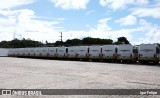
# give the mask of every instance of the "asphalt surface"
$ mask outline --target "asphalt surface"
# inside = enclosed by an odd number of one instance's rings
[[[160,65],[151,65],[129,64],[107,63],[105,62],[94,62],[72,61],[54,60],[38,59],[16,58],[4,57],[0,57],[0,89],[160,89]],[[65,96],[59,95],[61,96],[23,96],[25,98],[37,97],[40,98],[44,97],[49,98],[58,98],[69,97],[73,98],[76,97],[87,98],[85,97],[92,98],[101,98],[114,97],[112,98],[121,97],[145,97],[143,96],[113,96],[115,95],[107,96],[95,96],[91,95],[83,96],[74,95],[70,96]],[[21,98],[22,96],[9,96],[7,97]],[[144,96],[147,98],[152,97],[156,97],[158,98],[160,96]],[[4,96],[0,96],[2,98],[4,98]]]

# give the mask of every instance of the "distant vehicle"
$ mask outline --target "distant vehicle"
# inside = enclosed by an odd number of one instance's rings
[[[72,46],[74,47],[68,47],[68,56],[67,54],[68,58],[69,59],[77,59],[77,55],[78,47],[76,46]]]
[[[102,47],[100,46],[89,46],[89,59],[92,60],[100,60],[101,58],[101,51]]]
[[[41,48],[37,47],[39,48],[30,48],[29,50],[30,54],[35,55],[33,56],[40,57],[47,57],[48,55],[48,47],[39,47]],[[34,53],[35,54],[33,54],[33,53]]]
[[[9,56],[14,56],[14,48],[9,48],[11,49],[7,49],[9,50],[8,55]]]
[[[41,54],[41,48],[35,48],[34,53],[34,57],[38,57],[41,56],[42,52]]]
[[[140,63],[147,63],[151,62],[155,64],[158,64],[159,63],[159,59],[160,47],[159,49],[158,45],[154,44],[140,44],[139,49],[138,55],[138,59]]]
[[[57,47],[57,58],[66,58],[68,51],[67,47]]]
[[[55,58],[57,53],[57,47],[49,47],[48,50],[49,48],[48,53],[48,57],[50,57]]]
[[[43,57],[47,57],[48,55],[48,47],[42,47],[41,50],[41,56]]]
[[[121,44],[123,45],[118,45],[117,58],[118,61],[123,62],[136,62],[137,60],[138,55],[138,51],[136,47],[129,44]]]
[[[115,45],[103,45],[102,48],[102,59],[108,61],[116,61],[117,57],[117,46]]]
[[[16,50],[17,52],[17,48],[13,48],[15,49],[12,49],[12,52],[13,56],[17,56]]]
[[[79,46],[78,49],[77,54],[77,58],[82,59],[89,59],[89,47],[87,46]]]
[[[9,52],[9,49],[5,48],[0,48],[0,57],[7,57]]]
[[[31,56],[30,52],[31,54],[31,48],[26,48],[25,51],[25,56],[31,57],[29,56]]]
[[[29,55],[30,57],[34,57],[35,48],[30,48],[29,51]]]
[[[19,53],[19,48],[16,48],[14,51],[14,55],[17,56],[19,56],[20,52]]]
[[[24,56],[24,52],[25,48],[19,48],[18,55],[18,56],[22,57],[20,56]]]
[[[138,62],[143,63],[148,63],[152,62],[154,64],[158,64],[160,59],[160,48],[155,44],[142,44],[138,46],[134,46],[129,44],[123,44],[119,45],[112,45],[94,46],[81,46],[63,47],[45,47],[27,48],[13,48],[9,49],[8,55],[10,56],[17,57],[32,57],[41,58],[41,57],[46,58],[61,59],[78,60],[82,60],[103,61],[122,62],[134,63],[138,61]]]

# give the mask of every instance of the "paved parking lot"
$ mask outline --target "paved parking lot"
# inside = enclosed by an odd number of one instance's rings
[[[16,58],[4,57],[0,57],[0,88],[3,89],[57,89],[160,89],[160,65],[152,66],[154,65],[126,64],[107,63],[101,62],[93,62],[71,61],[54,60],[38,59]]]

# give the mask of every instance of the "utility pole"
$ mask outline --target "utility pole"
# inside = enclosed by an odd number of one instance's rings
[[[62,32],[60,32],[61,34],[60,38],[61,36],[61,47],[62,45]]]

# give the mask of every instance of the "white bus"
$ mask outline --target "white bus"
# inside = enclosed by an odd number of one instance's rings
[[[68,47],[68,58],[74,59],[75,58],[76,59],[77,58],[77,54],[78,48],[77,46],[71,46],[73,47]]]
[[[89,51],[89,47],[87,46],[79,46],[78,49],[77,54],[77,58],[84,59],[88,59]]]
[[[60,58],[66,58],[67,54],[67,49],[68,51],[67,47],[57,47],[57,57]]]
[[[48,52],[49,48],[47,47],[42,47],[41,50],[41,54],[42,52],[41,57],[47,57],[48,56]]]
[[[100,60],[101,58],[101,51],[102,47],[100,46],[89,46],[89,59],[94,60]]]
[[[139,48],[138,51],[139,49],[138,56],[138,61],[141,63],[147,63],[151,62],[155,64],[158,64],[159,63],[159,59],[160,47],[159,49],[158,45],[154,44],[140,44]]]
[[[19,51],[18,56],[24,56],[24,52],[25,48],[19,48]]]
[[[13,53],[14,47],[13,49],[11,48],[10,47],[8,54],[8,56],[13,56]]]
[[[35,48],[34,52],[34,56],[37,57],[39,57],[42,53],[41,54],[41,50],[38,46],[37,48]]]
[[[34,49],[34,56],[39,57],[47,57],[48,55],[48,47],[38,47]],[[30,47],[30,49],[31,49],[31,48]]]
[[[55,58],[57,53],[57,47],[49,47],[48,53],[49,55],[49,57],[51,57]]]
[[[9,49],[5,48],[0,48],[0,57],[3,56],[8,56],[9,52]]]
[[[136,62],[137,61],[138,51],[137,47],[135,46],[133,46],[129,44],[121,44],[123,45],[118,45],[117,58],[118,61],[123,62],[128,62],[126,61],[131,62]]]
[[[117,46],[115,45],[103,45],[102,50],[102,59],[104,60],[111,61],[115,61],[117,57]]]
[[[35,52],[35,49],[37,48],[29,48],[29,55],[27,55],[33,57]]]

